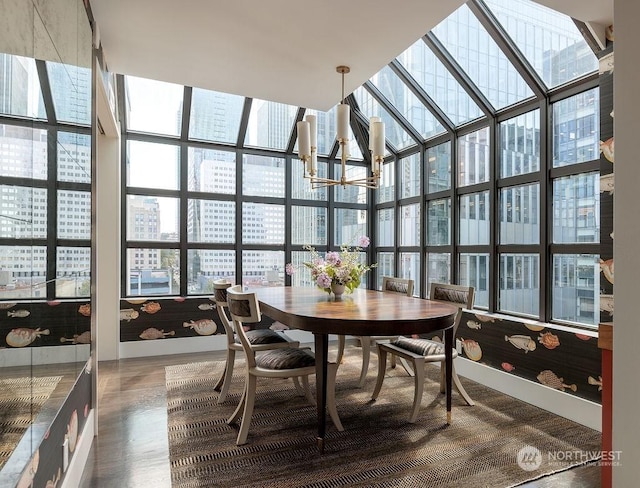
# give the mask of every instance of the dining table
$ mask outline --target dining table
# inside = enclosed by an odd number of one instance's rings
[[[444,331],[445,359],[445,384],[447,423],[451,423],[451,401],[453,326],[458,309],[454,306],[441,302],[398,294],[359,288],[338,298],[317,288],[293,286],[254,288],[263,314],[292,328],[313,332],[315,349],[317,420],[317,445],[320,452],[324,452],[326,428],[326,403],[328,344],[330,334],[361,336],[378,336],[424,334],[440,331]]]

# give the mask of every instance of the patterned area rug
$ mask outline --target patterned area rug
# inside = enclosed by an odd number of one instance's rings
[[[413,487],[509,487],[597,459],[601,446],[601,435],[597,432],[462,378],[465,388],[477,404],[470,408],[455,392],[453,399],[453,424],[447,427],[443,395],[438,393],[439,370],[433,365],[427,366],[428,375],[419,420],[414,424],[408,423],[413,397],[413,381],[402,368],[389,369],[378,400],[370,402],[377,369],[374,358],[364,389],[357,388],[360,360],[355,349],[346,357],[338,372],[337,404],[345,432],[337,432],[327,415],[328,430],[324,455],[319,454],[315,445],[316,409],[297,396],[291,380],[258,380],[258,393],[247,445],[235,446],[238,425],[228,426],[225,422],[239,400],[243,384],[243,361],[238,362],[230,394],[222,405],[216,405],[217,393],[212,389],[223,368],[223,362],[206,362],[166,367],[168,414],[168,429],[173,488],[225,486],[262,487],[336,487],[340,486]],[[573,453],[574,460],[576,451],[583,453],[578,461],[559,461],[560,456],[549,458],[550,453]],[[535,468],[534,461],[542,461],[538,469],[524,470],[517,462],[519,450],[524,449],[523,467]]]
[[[38,414],[40,410],[56,387],[62,376],[54,376],[52,377],[27,377],[7,379],[0,379],[0,469],[4,465],[23,436]]]

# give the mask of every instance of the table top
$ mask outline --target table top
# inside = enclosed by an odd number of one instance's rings
[[[448,328],[453,325],[458,308],[450,304],[412,297],[408,297],[402,294],[361,289],[357,289],[351,294],[345,294],[340,301],[317,288],[301,287],[268,287],[254,290],[260,303],[262,313],[291,327],[323,334],[344,334],[357,336],[398,334],[403,335],[426,333]]]

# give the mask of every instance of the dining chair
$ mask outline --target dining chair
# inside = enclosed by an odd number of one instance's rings
[[[372,345],[376,345],[376,341],[389,340],[389,341],[397,339],[397,335],[391,336],[356,336],[360,342],[362,351],[362,367],[359,382],[359,387],[363,387],[367,376],[369,365]],[[398,293],[413,297],[414,281],[415,280],[384,276],[382,284],[382,291],[390,293]],[[341,364],[345,346],[345,335],[338,335],[338,344],[337,363]],[[405,362],[403,365],[409,374],[413,374]],[[392,367],[396,367],[395,357],[392,356]]]
[[[232,284],[224,280],[217,280],[213,282],[216,310],[219,316],[225,332],[227,341],[226,352],[226,360],[223,372],[220,378],[213,389],[220,392],[216,403],[220,404],[225,401],[231,382],[235,361],[235,355],[238,351],[243,352],[243,347],[238,337],[234,332],[230,317],[227,314],[228,309],[227,298],[227,290]],[[246,336],[248,341],[255,346],[255,350],[266,350],[285,347],[299,347],[299,341],[293,341],[283,333],[268,329],[248,330]],[[299,391],[302,391],[299,383],[294,378],[294,384]]]
[[[409,420],[412,424],[417,417],[423,394],[425,375],[425,362],[440,362],[440,392],[445,393],[445,350],[442,341],[400,336],[395,340],[388,343],[378,343],[378,375],[376,384],[371,400],[376,400],[380,392],[385,375],[387,353],[398,356],[412,363],[414,372],[415,386],[413,409]],[[463,308],[472,309],[474,301],[474,287],[436,283],[431,283],[429,299],[435,301],[448,303],[459,307],[454,323],[454,341],[461,318]],[[453,384],[469,406],[475,405],[473,401],[462,386],[452,363],[452,380]],[[453,359],[457,357],[457,349],[453,347]]]
[[[239,445],[246,444],[255,402],[257,378],[300,378],[303,386],[305,398],[312,404],[316,404],[310,392],[308,377],[316,372],[315,357],[313,353],[306,349],[291,347],[259,351],[258,346],[251,343],[243,327],[247,323],[253,323],[261,321],[261,313],[258,300],[255,293],[243,291],[240,284],[227,289],[228,306],[233,326],[245,353],[247,362],[245,385],[242,397],[236,409],[226,422],[230,425],[241,418],[241,423],[236,443]],[[328,363],[327,374],[327,409],[334,424],[339,431],[344,430],[339,418],[335,403],[335,381],[337,369],[337,363]]]

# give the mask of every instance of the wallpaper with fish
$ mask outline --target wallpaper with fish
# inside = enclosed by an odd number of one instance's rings
[[[601,402],[602,379],[601,374],[601,354],[595,334],[584,334],[555,329],[514,320],[502,319],[486,313],[464,311],[457,333],[457,338],[462,341],[463,357],[485,365],[597,403]]]

